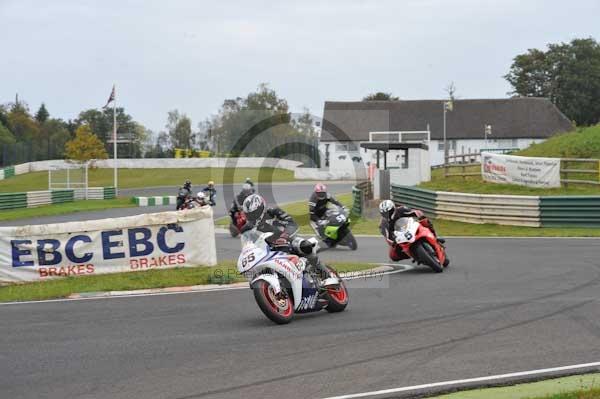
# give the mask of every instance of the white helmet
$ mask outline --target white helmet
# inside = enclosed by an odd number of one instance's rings
[[[252,194],[245,199],[242,207],[243,211],[247,216],[247,220],[254,222],[259,222],[263,217],[266,211],[266,203],[263,197],[257,194]]]
[[[205,204],[207,199],[206,196],[206,194],[202,191],[201,191],[197,193],[197,200],[202,203]]]
[[[393,201],[391,200],[383,200],[379,205],[379,212],[382,217],[390,217],[395,209],[395,205]]]

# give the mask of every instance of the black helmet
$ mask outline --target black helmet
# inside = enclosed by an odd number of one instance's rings
[[[244,200],[242,208],[247,217],[250,222],[257,223],[261,221],[266,211],[266,203],[263,197],[257,194],[252,194]]]
[[[185,188],[189,189],[191,186],[191,181],[188,179],[187,178],[184,184],[184,188]]]

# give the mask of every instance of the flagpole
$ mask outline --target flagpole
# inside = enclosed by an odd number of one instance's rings
[[[118,196],[118,183],[117,160],[117,136],[116,113],[116,88],[115,92],[113,104],[113,144],[114,166],[114,178],[115,196]]]

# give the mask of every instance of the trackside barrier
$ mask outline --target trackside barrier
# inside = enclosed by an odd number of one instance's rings
[[[399,186],[391,184],[391,188],[392,200],[397,203],[401,203],[412,208],[420,209],[429,217],[436,217],[436,203],[437,193],[433,191],[407,186]]]
[[[0,180],[6,179],[11,177],[15,176],[15,169],[12,165],[11,167],[1,168],[0,169]]]
[[[150,197],[132,197],[132,202],[140,206],[159,206],[172,205],[176,205],[176,196],[154,196]]]
[[[555,197],[541,196],[540,200],[541,220],[542,226],[568,226],[591,227],[600,227],[600,196],[553,196]]]
[[[0,194],[0,210],[6,209],[25,208],[30,208],[45,205],[55,204],[69,202],[76,200],[86,199],[86,189],[64,189],[62,190],[54,190],[34,191],[19,193],[12,193]],[[113,187],[93,187],[87,189],[87,199],[95,199],[99,200],[115,198],[115,191]]]
[[[0,227],[0,281],[14,282],[23,281],[36,281],[62,277],[173,268],[176,267],[215,266],[217,261],[212,207],[206,206],[185,211],[154,213],[121,218],[104,219],[81,222],[10,227]]]
[[[363,190],[360,189],[355,186],[352,187],[352,192],[353,204],[351,209],[351,213],[356,215],[360,217],[361,216],[362,216],[364,201],[364,195]]]
[[[491,195],[441,192],[437,192],[413,187],[392,185],[392,199],[396,202],[422,210],[429,216],[477,224],[487,223],[522,226],[541,227],[561,226],[568,227],[600,227],[600,196],[556,196],[550,197],[502,195]]]

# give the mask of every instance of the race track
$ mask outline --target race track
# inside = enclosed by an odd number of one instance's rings
[[[249,289],[156,296],[9,305],[0,306],[0,391],[5,398],[25,398],[318,398],[434,382],[589,362],[600,361],[600,240],[554,239],[448,239],[448,246],[453,265],[445,273],[436,275],[421,267],[379,279],[349,281],[350,303],[346,312],[332,315],[325,312],[297,317],[290,325],[276,326],[266,319],[255,304]],[[324,259],[387,261],[381,239],[361,237],[359,251],[335,250],[323,253]],[[220,235],[218,242],[220,259],[237,257],[238,241]]]

